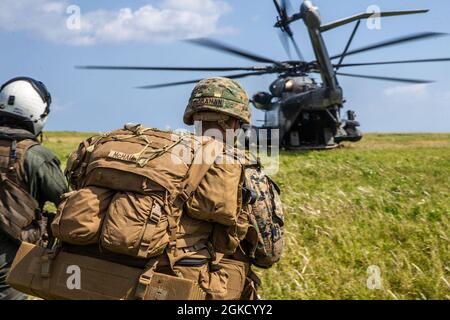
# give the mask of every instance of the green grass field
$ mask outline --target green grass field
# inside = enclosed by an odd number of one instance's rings
[[[372,134],[366,136],[363,141],[336,150],[298,153],[281,153],[279,173],[274,177],[282,189],[286,220],[286,248],[281,262],[271,269],[258,271],[263,280],[262,297],[266,299],[450,299],[450,134]],[[88,133],[47,133],[44,144],[58,154],[64,164],[68,155]],[[381,271],[379,289],[368,289],[367,281],[373,278],[374,265]]]

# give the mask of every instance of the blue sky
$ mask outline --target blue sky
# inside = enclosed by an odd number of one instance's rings
[[[136,90],[134,86],[218,75],[213,73],[151,72],[113,72],[76,70],[73,66],[90,64],[177,66],[249,66],[254,64],[246,60],[186,44],[177,40],[189,37],[206,36],[279,60],[287,59],[274,27],[275,11],[271,0],[164,0],[112,1],[2,0],[0,4],[0,40],[2,44],[0,71],[0,82],[21,75],[32,76],[46,83],[52,93],[55,102],[46,130],[105,131],[121,126],[126,122],[139,122],[149,126],[164,128],[183,128],[182,115],[193,86],[185,86],[155,90]],[[346,72],[437,80],[434,84],[417,86],[349,78],[339,78],[347,101],[346,107],[356,111],[364,132],[450,132],[450,63],[406,65],[347,68]],[[450,32],[450,0],[345,0],[316,0],[324,23],[365,11],[374,4],[385,10],[428,8],[432,11],[427,14],[383,19],[381,30],[369,30],[364,23],[353,43],[353,48],[411,33],[426,31]],[[356,55],[348,58],[346,62],[364,62],[388,60],[450,57],[450,36]],[[341,52],[352,30],[352,24],[326,33],[325,38],[331,54]],[[305,27],[300,21],[292,25],[306,59],[314,59]],[[274,79],[274,75],[241,80],[250,94],[266,89]],[[81,30],[70,30],[65,26],[69,15],[65,12],[69,5],[77,5],[81,10]],[[255,112],[254,120],[264,118],[261,112]],[[291,0],[292,6],[297,9],[301,1]]]

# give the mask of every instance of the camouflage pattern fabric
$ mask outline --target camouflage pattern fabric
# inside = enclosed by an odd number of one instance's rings
[[[250,123],[251,117],[249,106],[249,99],[245,90],[237,81],[225,78],[217,77],[203,80],[198,83],[192,93],[184,115],[184,122],[188,125],[193,125],[193,114],[200,112],[218,112],[239,119],[245,123]]]
[[[253,234],[254,252],[251,256],[253,264],[262,268],[269,268],[281,258],[284,241],[283,240],[284,230],[283,232],[284,220],[282,205],[279,194],[279,189],[275,183],[265,174],[260,165],[253,165],[245,168],[246,186],[256,192],[257,196],[257,200],[251,206],[250,222],[254,231]]]

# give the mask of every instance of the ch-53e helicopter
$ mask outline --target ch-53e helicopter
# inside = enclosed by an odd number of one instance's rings
[[[257,92],[250,101],[257,109],[265,111],[264,125],[252,128],[258,133],[263,129],[271,130],[278,129],[278,141],[268,141],[290,150],[313,149],[329,149],[337,147],[343,141],[357,142],[362,139],[362,134],[358,128],[360,124],[355,120],[355,111],[347,110],[347,118],[341,118],[341,111],[345,102],[342,89],[339,85],[338,76],[342,76],[416,84],[430,83],[431,81],[393,77],[371,76],[339,72],[341,68],[351,67],[450,61],[450,58],[374,62],[364,63],[343,63],[346,57],[372,50],[438,37],[446,34],[433,32],[418,33],[350,50],[353,41],[362,20],[377,17],[386,17],[425,13],[430,10],[409,10],[372,13],[362,13],[323,25],[318,8],[310,1],[302,1],[299,12],[292,15],[288,14],[288,0],[273,0],[278,15],[275,27],[281,30],[281,38],[286,51],[290,56],[289,41],[292,43],[298,56],[298,60],[279,61],[233,47],[211,39],[193,39],[187,41],[193,44],[248,59],[254,62],[267,64],[263,66],[239,67],[151,67],[129,66],[86,66],[78,67],[85,69],[118,70],[190,71],[222,72],[233,71],[244,71],[246,72],[224,76],[234,79],[267,74],[278,74],[278,78],[270,85],[269,92]],[[329,56],[322,33],[353,22],[357,22],[341,54]],[[312,61],[305,61],[295,40],[290,24],[301,19],[307,28],[314,51],[316,60]],[[144,89],[152,89],[197,83],[199,79],[144,86],[138,87]],[[318,84],[310,74],[320,74],[322,83]]]

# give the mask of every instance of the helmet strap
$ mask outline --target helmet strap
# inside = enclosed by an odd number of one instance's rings
[[[37,137],[36,137],[38,141],[42,144],[44,140],[44,134],[42,130]]]
[[[221,120],[218,121],[218,123],[222,128],[225,132],[229,129],[228,126],[227,122],[226,121],[221,119]]]

